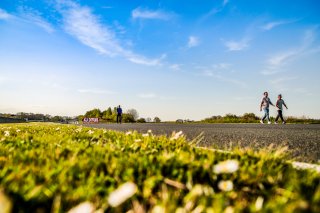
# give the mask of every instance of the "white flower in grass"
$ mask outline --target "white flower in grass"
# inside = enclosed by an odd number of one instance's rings
[[[22,130],[19,129],[17,129],[16,132],[18,133]]]
[[[255,207],[257,211],[260,211],[261,210],[263,206],[264,198],[260,196],[259,196],[256,201],[255,203]]]
[[[60,129],[59,127],[54,130],[58,131],[60,130]]]
[[[214,166],[213,169],[214,173],[218,174],[223,173],[232,173],[238,170],[239,168],[239,162],[236,160],[228,160],[221,162]]]
[[[152,210],[151,213],[165,213],[166,211],[164,207],[159,205],[155,206]]]
[[[104,129],[103,132],[104,134],[107,133],[107,130]]]
[[[82,128],[77,128],[79,129],[74,130],[79,133],[80,132],[82,131]]]
[[[136,139],[133,141],[137,142],[141,142],[143,140],[139,139]]]
[[[4,131],[4,136],[8,137],[9,135],[10,137],[10,131]]]
[[[8,212],[12,212],[12,208],[13,204],[9,197],[1,190],[0,191],[0,211],[1,213],[4,212],[2,213]]]
[[[90,135],[94,133],[94,131],[93,130],[89,130],[88,133],[89,135],[90,133]]]
[[[152,130],[150,128],[147,132],[147,133],[152,134]]]
[[[183,132],[181,131],[178,132],[173,134],[173,136],[169,139],[171,140],[175,140],[183,136]]]
[[[227,181],[220,181],[218,184],[218,188],[222,191],[226,191],[226,192],[234,190],[233,189],[233,182],[229,180]]]
[[[94,211],[94,207],[92,203],[88,202],[84,202],[80,204],[68,211],[68,213],[93,213]]]
[[[146,134],[142,134],[143,137],[148,137],[149,135],[147,132]]]
[[[114,191],[111,193],[108,199],[108,203],[113,207],[116,207],[120,205],[135,194],[137,191],[137,185],[131,182],[127,182],[119,187]]]
[[[225,210],[224,213],[233,213],[234,212],[234,208],[232,206],[228,206]]]
[[[130,131],[126,132],[126,135],[131,135],[132,133],[133,132]]]

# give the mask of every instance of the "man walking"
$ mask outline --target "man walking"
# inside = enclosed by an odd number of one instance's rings
[[[269,105],[275,106],[273,105],[275,104],[273,104],[268,96],[268,92],[264,92],[264,97],[262,99],[260,106],[260,110],[261,112],[263,108],[264,113],[265,113],[263,117],[259,122],[263,124],[265,119],[267,118],[268,122],[268,124],[272,124],[271,123],[269,116]]]
[[[278,96],[278,99],[276,103],[276,107],[278,108],[278,113],[274,123],[277,124],[277,122],[280,116],[280,120],[281,119],[283,124],[285,124],[286,123],[284,119],[283,120],[282,109],[283,109],[282,105],[284,105],[287,110],[288,108],[285,103],[283,99],[282,100],[282,96],[280,93]]]
[[[122,119],[122,110],[120,106],[120,104],[117,108],[117,123],[120,123],[121,125]]]

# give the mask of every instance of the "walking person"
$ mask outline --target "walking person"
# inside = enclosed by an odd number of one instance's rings
[[[117,107],[117,123],[120,123],[121,125],[122,119],[122,109],[120,105]]]
[[[274,104],[273,104],[268,96],[268,92],[265,92],[263,93],[264,97],[262,99],[260,106],[260,110],[261,112],[263,108],[264,113],[265,113],[263,117],[259,122],[263,124],[265,119],[267,118],[268,122],[268,124],[272,124],[271,123],[269,115],[269,107],[270,105],[274,106]]]
[[[285,107],[288,111],[288,108],[285,103],[283,99],[282,100],[282,95],[280,94],[279,93],[278,98],[276,104],[278,114],[277,115],[274,123],[277,124],[277,122],[280,116],[280,120],[281,119],[283,124],[285,124],[286,123],[284,119],[283,118],[282,109],[283,111],[283,106],[285,106]]]

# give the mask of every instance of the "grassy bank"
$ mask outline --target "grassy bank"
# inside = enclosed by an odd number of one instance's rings
[[[125,212],[131,210],[135,212],[153,211],[158,212],[189,212],[258,211],[283,212],[320,212],[320,175],[313,171],[295,169],[280,156],[272,153],[259,153],[239,151],[232,153],[225,153],[213,152],[208,150],[196,149],[192,143],[187,143],[185,139],[181,134],[177,133],[168,138],[163,136],[154,136],[151,132],[144,134],[133,132],[125,133],[74,126],[47,124],[10,124],[0,126],[0,206],[14,212],[36,212],[64,212],[74,208],[85,208],[102,212]]]

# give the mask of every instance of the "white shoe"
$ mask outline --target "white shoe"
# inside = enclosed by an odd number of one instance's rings
[[[283,123],[282,121],[282,124],[286,124],[285,120]]]
[[[268,120],[268,124],[271,124],[270,120],[269,122]]]
[[[260,122],[261,124],[265,124],[264,123],[261,119]]]
[[[274,122],[274,124],[279,124],[276,122]]]

